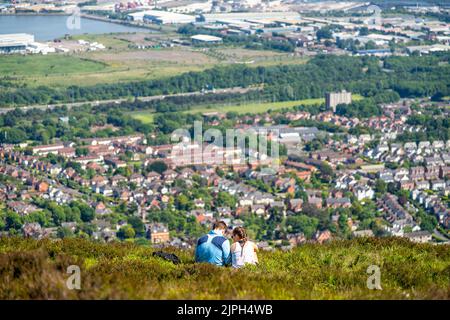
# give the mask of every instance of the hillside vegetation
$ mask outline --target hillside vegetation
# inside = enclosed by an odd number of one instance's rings
[[[179,266],[151,255],[156,249],[129,243],[101,244],[80,239],[48,240],[39,241],[14,238],[1,238],[0,246],[0,299],[450,299],[450,251],[448,245],[415,244],[403,239],[360,239],[332,242],[328,244],[307,244],[289,252],[277,251],[259,253],[260,266],[251,266],[238,270],[194,263],[192,252],[175,249],[165,249],[177,254],[182,262]],[[66,271],[68,266],[73,264],[81,266],[81,290],[68,290],[65,282],[70,275]],[[369,290],[366,285],[368,276],[367,269],[369,265],[379,265],[381,272],[381,290]]]
[[[170,94],[199,91],[207,87],[221,88],[246,87],[264,84],[263,98],[270,101],[283,101],[322,98],[326,92],[343,89],[368,97],[384,96],[393,92],[401,97],[408,98],[428,97],[436,95],[447,96],[450,75],[448,62],[450,58],[450,53],[435,56],[417,57],[390,57],[383,60],[373,57],[317,56],[304,63],[299,64],[256,66],[245,66],[241,64],[219,65],[199,71],[182,73],[177,75],[164,73],[164,76],[133,82],[126,81],[117,83],[98,84],[90,87],[85,83],[64,88],[56,88],[52,86],[26,87],[19,87],[10,79],[0,79],[0,106],[55,103],[74,101],[88,101]]]

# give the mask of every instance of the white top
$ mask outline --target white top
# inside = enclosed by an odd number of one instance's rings
[[[247,263],[254,264],[258,263],[258,259],[256,253],[258,249],[255,243],[251,241],[246,241],[246,242],[243,248],[239,243],[235,243],[231,246],[232,264],[232,268],[239,268],[243,266]]]

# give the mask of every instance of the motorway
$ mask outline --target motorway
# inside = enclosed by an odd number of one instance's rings
[[[257,87],[251,87],[245,88],[239,87],[220,89],[192,92],[174,94],[166,95],[161,95],[141,97],[137,97],[138,100],[145,102],[155,100],[162,100],[170,97],[191,96],[209,94],[238,93],[243,94],[253,90],[259,90],[262,88],[259,86]],[[51,110],[57,107],[65,106],[70,109],[71,108],[88,104],[95,106],[114,103],[118,104],[129,100],[129,98],[121,98],[117,99],[105,100],[90,101],[67,103],[54,104],[44,105],[33,105],[21,107],[16,107],[24,111],[27,111],[33,109],[45,110],[47,109]],[[0,114],[4,114],[17,108],[0,108]]]

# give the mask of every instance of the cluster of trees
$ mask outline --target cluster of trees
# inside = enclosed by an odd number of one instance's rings
[[[80,7],[88,6],[92,6],[97,4],[97,0],[89,0],[87,1],[78,3],[77,6]]]
[[[380,107],[380,103],[390,103],[397,102],[400,98],[399,94],[394,91],[384,91],[378,93],[372,97],[356,101],[354,101],[350,104],[341,104],[336,107],[336,113],[341,116],[352,117],[365,118],[373,116],[379,116],[382,114],[382,110]]]
[[[125,135],[137,132],[147,134],[155,129],[151,124],[145,124],[120,111],[112,109],[108,112],[92,112],[91,108],[87,106],[69,110],[65,106],[51,110],[45,110],[31,109],[27,111],[18,108],[5,114],[0,115],[0,143],[19,143],[31,140],[44,144],[50,143],[52,139],[57,138],[63,141],[72,141],[78,138],[103,137],[107,137]],[[100,128],[94,132],[92,128],[96,126],[101,127],[109,124],[116,127],[115,130],[109,127]],[[68,122],[62,121],[63,117],[68,117]]]
[[[93,208],[87,204],[79,201],[74,201],[67,205],[59,205],[54,202],[41,199],[34,199],[35,203],[39,206],[40,210],[35,211],[27,215],[21,215],[11,210],[5,209],[0,214],[0,230],[8,231],[12,234],[20,232],[22,226],[26,223],[38,223],[43,227],[61,227],[61,223],[66,222],[75,222],[79,223],[79,232],[85,232],[89,229],[88,225],[95,217],[95,212]],[[59,230],[66,236],[70,233],[66,230]]]
[[[446,141],[450,139],[450,120],[445,117],[438,117],[431,115],[419,114],[415,114],[408,117],[407,124],[418,126],[427,129],[419,132],[405,132],[398,136],[397,140],[403,142],[410,141],[432,141],[441,140]]]
[[[378,116],[382,114],[382,110],[373,100],[369,99],[365,99],[360,101],[354,101],[350,104],[341,104],[336,107],[336,114],[343,116],[350,117],[365,117]]]
[[[206,87],[225,88],[238,86],[245,87],[264,83],[263,97],[271,101],[280,101],[322,97],[328,91],[345,89],[367,96],[372,96],[379,92],[391,89],[395,91],[402,97],[416,97],[431,96],[439,92],[444,96],[448,95],[450,79],[449,66],[437,62],[448,62],[450,53],[444,53],[433,57],[398,57],[386,58],[384,67],[391,72],[385,72],[379,64],[379,58],[373,57],[357,57],[322,55],[315,57],[303,65],[282,65],[262,67],[251,67],[239,65],[221,66],[198,72],[190,72],[180,75],[162,79],[127,83],[104,84],[87,87],[72,86],[65,89],[60,89],[44,87],[32,88],[13,88],[7,87],[0,91],[0,101],[5,105],[42,104],[57,102],[87,100],[112,99],[123,97],[147,96],[199,91]]]

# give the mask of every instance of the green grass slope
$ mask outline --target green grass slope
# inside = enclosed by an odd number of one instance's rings
[[[415,244],[402,239],[360,239],[332,242],[328,244],[307,244],[290,251],[259,252],[260,265],[246,267],[240,270],[216,267],[211,265],[194,263],[192,252],[173,249],[165,250],[177,254],[183,262],[177,265],[152,256],[153,248],[127,243],[101,244],[80,239],[50,240],[37,241],[14,238],[1,238],[0,246],[0,299],[450,299],[450,251],[448,245]],[[68,265],[80,265],[81,271],[81,290],[69,290],[66,285]],[[379,265],[381,272],[381,290],[368,290],[366,283],[369,276],[367,269],[370,265]]]

